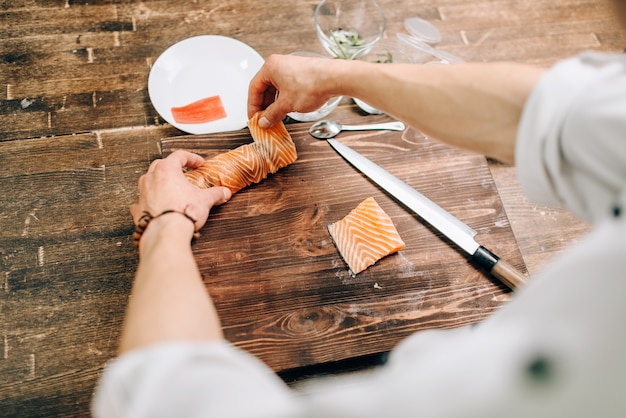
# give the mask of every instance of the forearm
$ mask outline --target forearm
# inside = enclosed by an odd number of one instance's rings
[[[513,163],[517,127],[525,101],[544,70],[536,67],[510,63],[472,63],[448,65],[392,65],[370,64],[344,61],[337,64],[329,73],[335,80],[335,94],[359,98],[428,135],[455,146],[478,152],[508,163]]]
[[[136,348],[160,342],[178,340],[206,340],[223,338],[220,324],[214,306],[203,282],[191,250],[190,242],[193,231],[193,224],[187,219],[179,214],[168,214],[151,221],[141,240],[140,260],[127,311],[119,349],[120,353]]]

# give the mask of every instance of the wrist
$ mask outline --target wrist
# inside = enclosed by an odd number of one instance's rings
[[[144,246],[149,242],[157,242],[162,239],[172,242],[181,243],[190,243],[193,237],[197,234],[195,230],[196,221],[185,212],[181,212],[172,210],[167,210],[153,217],[148,211],[141,217],[133,235],[135,246]]]
[[[368,79],[367,70],[363,70],[363,62],[355,60],[334,59],[330,64],[334,67],[329,71],[324,70],[322,73],[327,75],[328,79],[323,84],[329,86],[330,91],[333,95],[344,96],[351,96],[358,92],[358,87],[354,86],[361,86],[363,83],[359,77],[363,77],[364,73],[367,81]]]

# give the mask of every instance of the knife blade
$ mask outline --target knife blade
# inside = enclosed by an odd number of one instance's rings
[[[526,277],[509,263],[501,259],[495,254],[477,242],[474,238],[477,232],[406,183],[346,145],[335,139],[326,139],[332,148],[347,161],[397,200],[439,231],[469,255],[477,263],[508,287],[513,290],[526,283]]]

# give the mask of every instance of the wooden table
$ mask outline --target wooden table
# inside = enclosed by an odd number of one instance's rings
[[[216,2],[16,0],[2,3],[0,66],[0,230],[0,416],[88,416],[91,395],[104,363],[113,357],[138,257],[130,239],[132,224],[127,207],[136,199],[136,182],[152,160],[162,155],[163,139],[184,135],[158,117],[147,96],[147,78],[152,64],[169,45],[194,35],[217,34],[242,40],[264,56],[301,50],[321,51],[313,30],[312,15],[316,2],[277,0],[262,5],[242,0]],[[605,3],[589,0],[472,1],[443,0],[435,2],[380,0],[388,20],[387,37],[393,39],[406,16],[418,15],[435,23],[443,33],[442,48],[469,61],[511,60],[546,65],[585,49],[614,51],[626,48],[626,38]],[[487,161],[495,202],[503,207],[502,220],[514,241],[505,244],[517,265],[534,275],[540,272],[548,259],[578,238],[588,227],[563,212],[528,203],[520,193],[513,168]],[[345,355],[329,348],[334,334],[320,334],[317,347],[305,361],[290,354],[279,355],[272,365],[289,382],[317,373],[364,367],[368,355],[389,349],[389,338],[399,338],[390,320],[383,333],[370,332],[362,344],[369,349]],[[474,319],[460,313],[432,326],[453,327],[485,317],[507,297],[507,292],[490,282],[497,295],[495,303],[478,305]],[[251,337],[239,338],[238,330],[229,336],[263,357],[263,350]],[[310,324],[321,311],[297,311],[297,325]],[[355,118],[355,108],[345,100],[333,116]],[[466,288],[447,297],[467,301]],[[331,291],[325,304],[331,311],[334,306]],[[294,124],[289,128],[299,133],[304,125]],[[259,328],[252,323],[245,336]],[[489,279],[477,272],[473,280]],[[416,319],[410,326],[426,327]],[[283,337],[285,328],[273,327]],[[398,297],[407,289],[397,286]]]

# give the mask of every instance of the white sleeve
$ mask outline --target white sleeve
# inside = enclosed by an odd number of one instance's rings
[[[114,360],[106,367],[95,393],[92,405],[92,412],[95,417],[111,418],[116,417],[150,418],[167,417],[272,417],[290,416],[294,405],[294,399],[289,389],[266,365],[256,358],[226,342],[198,343],[163,343],[162,344],[129,352]]]
[[[626,398],[624,394],[624,377],[626,373],[626,333],[622,332],[626,309],[623,299],[626,292],[626,262],[624,242],[626,235],[626,219],[617,217],[603,222],[575,248],[555,261],[524,287],[516,291],[514,297],[491,316],[476,326],[447,330],[425,330],[410,336],[391,353],[389,363],[375,372],[321,383],[309,401],[313,416],[326,418],[431,417],[447,418],[466,417],[486,418],[619,417],[626,417]]]
[[[608,216],[623,194],[626,165],[626,95],[626,54],[606,55],[595,53],[586,53],[558,64],[546,73],[531,94],[525,106],[520,123],[516,148],[516,164],[521,184],[528,198],[541,203],[566,208],[585,220],[595,222]]]

